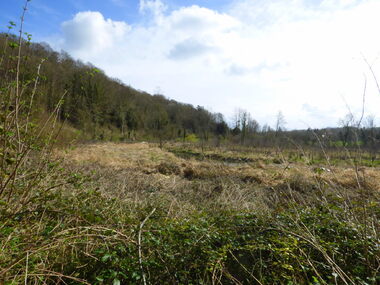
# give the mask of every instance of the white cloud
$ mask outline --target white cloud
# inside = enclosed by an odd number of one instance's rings
[[[323,0],[320,5],[322,8],[329,9],[344,8],[351,7],[357,4],[358,4],[359,1],[355,0]]]
[[[73,19],[62,24],[62,28],[64,36],[64,40],[62,44],[63,48],[71,52],[78,57],[94,56],[95,57],[103,52],[109,52],[118,42],[124,38],[130,29],[130,27],[124,22],[113,21],[110,19],[105,20],[101,13],[88,11],[89,12],[81,12],[75,15]]]
[[[132,27],[126,23],[107,20],[98,12],[80,12],[71,20],[63,23],[64,42],[63,47],[75,56],[99,66],[112,76],[117,77],[137,88],[151,92],[160,87],[164,94],[177,100],[205,106],[229,115],[238,105],[247,109],[262,123],[273,123],[278,110],[282,110],[290,128],[332,126],[347,112],[344,101],[350,105],[353,111],[359,111],[361,107],[363,84],[363,76],[368,70],[361,57],[361,52],[371,61],[380,54],[380,38],[376,36],[380,21],[377,13],[380,9],[380,1],[330,0],[317,1],[307,0],[270,1],[258,0],[237,0],[223,13],[196,6],[183,7],[169,12],[161,0],[149,1],[141,0],[140,11],[153,22],[144,20]],[[368,73],[367,111],[375,113],[380,105],[380,95],[376,91]]]
[[[216,48],[203,43],[195,39],[191,38],[189,38],[175,45],[172,50],[169,51],[168,57],[171,59],[175,60],[192,59],[192,58],[206,54],[210,52],[217,52]]]
[[[139,5],[139,7],[140,13],[145,14],[149,14],[153,15],[153,19],[157,22],[159,22],[162,20],[163,14],[166,11],[167,7],[161,0],[140,0]]]

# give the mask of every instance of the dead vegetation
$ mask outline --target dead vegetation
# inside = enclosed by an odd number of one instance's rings
[[[182,156],[148,143],[121,144],[103,143],[79,145],[66,150],[56,149],[54,153],[56,161],[40,186],[50,191],[33,192],[32,202],[15,214],[12,205],[1,205],[3,222],[0,226],[0,274],[0,282],[14,280],[21,282],[26,279],[37,284],[61,283],[71,281],[84,284],[105,284],[118,282],[139,283],[143,275],[152,284],[160,284],[160,280],[169,280],[171,284],[182,283],[189,279],[206,284],[251,284],[270,283],[287,284],[284,280],[299,284],[327,280],[332,273],[349,285],[355,276],[361,278],[357,284],[376,284],[379,265],[379,229],[380,170],[373,167],[348,167],[340,165],[309,165],[304,162],[290,162],[271,153],[225,152],[227,156],[250,157],[239,162],[223,158],[223,152],[202,158]],[[136,228],[145,220],[144,229],[140,229],[137,243]],[[270,274],[262,274],[263,265],[271,269]],[[357,271],[350,271],[358,263]]]
[[[271,188],[278,189],[289,188],[295,191],[308,195],[325,184],[331,188],[342,188],[354,191],[356,189],[369,189],[373,192],[380,192],[380,171],[376,168],[363,166],[358,169],[341,166],[326,167],[318,166],[309,166],[302,162],[289,163],[285,161],[279,164],[269,160],[266,153],[261,157],[256,157],[256,162],[249,162],[233,163],[210,159],[183,158],[160,148],[153,144],[144,143],[126,144],[105,143],[82,145],[68,151],[56,154],[63,157],[68,164],[73,163],[84,167],[97,164],[99,169],[107,169],[128,171],[135,176],[142,176],[145,181],[149,180],[151,184],[161,185],[159,189],[173,188],[162,181],[175,181],[175,184],[186,184],[190,181],[201,181],[206,184],[210,181],[216,184],[227,184],[216,186],[216,189],[225,189],[228,184],[244,186],[253,189],[263,189]],[[228,152],[227,156],[232,155]]]
[[[223,153],[216,149],[218,156],[198,157],[185,157],[147,143],[123,144],[103,143],[79,145],[67,150],[55,150],[54,156],[58,161],[41,185],[52,190],[38,194],[24,211],[13,215],[10,206],[1,206],[3,223],[0,227],[0,265],[1,281],[33,282],[37,284],[78,284],[138,284],[145,277],[147,284],[182,284],[190,280],[195,283],[220,284],[319,284],[376,284],[380,262],[377,244],[379,237],[379,169],[366,167],[350,168],[339,165],[309,165],[304,162],[290,162],[275,156],[275,152],[226,152],[226,156],[250,157],[240,162],[222,159]]]
[[[215,211],[226,210],[242,210],[251,211],[265,215],[272,213],[274,209],[292,203],[296,203],[300,205],[314,205],[325,201],[329,197],[338,195],[347,199],[356,198],[365,192],[372,197],[379,197],[380,185],[380,175],[377,168],[361,167],[358,172],[354,169],[340,166],[329,166],[330,168],[319,166],[309,166],[302,162],[296,162],[290,163],[285,161],[279,164],[269,160],[267,151],[261,158],[256,152],[255,157],[256,162],[252,162],[252,155],[249,162],[233,163],[210,159],[184,158],[166,150],[160,149],[157,145],[145,143],[125,144],[105,143],[82,145],[66,152],[57,153],[58,156],[63,157],[66,164],[90,176],[90,181],[94,181],[95,185],[103,195],[125,201],[133,205],[147,206],[153,200],[170,205],[168,211],[176,217],[185,217],[194,210],[211,209]]]

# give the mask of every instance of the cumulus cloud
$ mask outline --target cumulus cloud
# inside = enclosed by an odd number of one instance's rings
[[[139,9],[140,13],[145,14],[151,14],[156,22],[160,22],[163,16],[163,13],[166,11],[167,7],[161,0],[140,0],[139,5]]]
[[[192,59],[192,58],[206,54],[210,52],[216,52],[216,48],[205,44],[192,38],[183,41],[175,45],[172,50],[170,50],[168,57],[171,59],[177,60]]]
[[[194,5],[189,7],[184,7],[174,11],[166,18],[168,24],[172,26],[172,28],[185,32],[197,33],[224,32],[228,32],[240,26],[240,21],[237,19],[226,14],[219,13],[215,11]]]
[[[75,55],[79,57],[85,57],[88,55],[99,55],[104,51],[108,52],[127,34],[130,29],[130,26],[123,22],[113,21],[110,19],[105,20],[101,13],[88,11],[89,12],[81,12],[75,15],[73,19],[62,24],[62,28],[64,39],[62,47],[73,53]]]
[[[246,66],[233,63],[225,70],[226,74],[235,76],[239,76],[246,75],[250,73],[259,74],[263,72],[274,72],[278,69],[286,67],[287,66],[279,63],[273,64],[268,64],[264,62],[261,63],[253,67],[248,67]]]
[[[321,1],[301,0],[237,0],[222,12],[193,5],[172,10],[160,0],[148,1],[140,0],[141,22],[133,25],[104,18],[99,12],[82,12],[62,25],[64,39],[62,47],[82,60],[89,61],[100,67],[113,77],[117,77],[137,88],[151,92],[159,87],[165,95],[178,100],[208,107],[226,114],[232,113],[235,107],[242,106],[247,109],[262,123],[274,123],[277,110],[282,110],[290,127],[303,128],[306,121],[311,127],[332,126],[347,112],[344,101],[350,105],[353,111],[359,111],[363,86],[363,73],[368,71],[361,56],[361,52],[372,62],[380,53],[380,38],[375,36],[380,22],[377,12],[380,8],[380,2],[375,0],[325,0]],[[368,84],[367,112],[376,112],[373,106],[380,106],[380,96],[374,96],[374,84]],[[376,61],[373,68],[377,71]]]

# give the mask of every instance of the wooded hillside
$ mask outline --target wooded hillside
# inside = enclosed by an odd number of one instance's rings
[[[206,140],[210,135],[217,136],[226,136],[228,128],[222,114],[214,114],[199,106],[195,107],[189,104],[180,103],[174,100],[170,100],[159,94],[152,95],[123,84],[120,80],[109,77],[102,71],[90,64],[75,60],[65,52],[58,53],[50,48],[47,44],[33,43],[25,41],[26,46],[24,52],[28,56],[27,63],[23,65],[21,71],[23,79],[33,80],[37,68],[41,64],[40,72],[42,80],[39,84],[39,91],[36,97],[39,106],[49,112],[53,110],[59,101],[63,100],[60,118],[70,123],[73,127],[82,130],[91,135],[91,139],[147,139],[155,137],[162,139],[186,139],[188,134],[196,134]],[[16,67],[17,41],[15,37],[2,34],[0,45],[8,49],[13,49],[13,57],[4,58],[5,63],[0,71],[0,77],[6,78],[11,66]]]

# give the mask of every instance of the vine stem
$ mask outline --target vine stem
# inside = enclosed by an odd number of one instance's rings
[[[149,218],[153,215],[156,210],[156,208],[154,208],[150,213],[141,223],[139,227],[138,238],[138,246],[139,262],[141,273],[142,273],[143,283],[145,285],[147,284],[143,266],[142,263],[142,247],[141,243],[142,231],[143,227]]]
[[[28,3],[31,0],[26,0],[23,8],[23,12],[21,17],[19,34],[18,45],[18,56],[17,60],[16,77],[16,84],[15,105],[15,116],[16,124],[17,136],[19,147],[19,151],[21,151],[22,147],[21,137],[20,135],[19,118],[18,118],[20,106],[20,92],[20,71],[21,57],[22,43],[23,39],[22,37],[24,20],[27,9]]]

